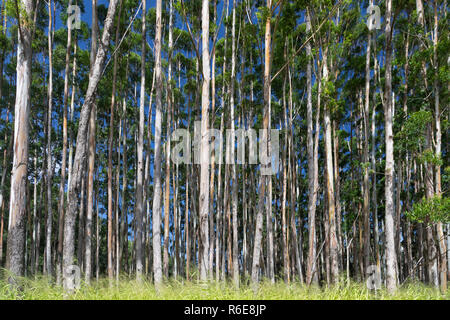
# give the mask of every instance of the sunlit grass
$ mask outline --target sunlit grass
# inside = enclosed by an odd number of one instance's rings
[[[267,280],[263,280],[256,289],[246,281],[237,288],[230,282],[211,282],[207,284],[191,281],[169,279],[158,291],[150,281],[138,282],[134,280],[122,277],[118,282],[114,281],[110,283],[108,279],[93,280],[90,285],[82,282],[80,288],[71,294],[65,293],[62,287],[50,282],[46,277],[40,276],[33,279],[20,278],[14,288],[4,279],[0,280],[0,300],[14,299],[37,300],[368,300],[381,299],[410,300],[449,300],[450,292],[443,294],[435,289],[420,283],[409,283],[400,287],[396,294],[390,296],[385,289],[374,291],[368,290],[363,283],[352,282],[348,283],[344,281],[329,287],[308,287],[296,282],[288,284],[281,282],[272,283]]]

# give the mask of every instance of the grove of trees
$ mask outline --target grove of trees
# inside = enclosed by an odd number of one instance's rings
[[[59,285],[68,286],[68,273],[76,265],[87,283],[105,276],[114,281],[126,276],[160,285],[169,278],[206,281],[231,281],[235,286],[262,280],[330,285],[343,281],[365,281],[375,273],[391,293],[408,281],[421,281],[446,292],[450,269],[449,130],[450,48],[447,0],[325,0],[165,0],[113,0],[107,1],[51,0],[2,0],[0,20],[0,170],[0,266],[8,277],[44,275]],[[241,163],[234,146],[209,136],[209,128],[232,134],[253,128],[259,133],[260,146],[269,156],[269,163]],[[200,160],[191,164],[173,161],[176,129],[188,129]],[[273,144],[271,129],[279,131],[279,151]],[[273,160],[273,151],[279,152],[279,162]],[[249,143],[242,151],[248,160]],[[273,175],[263,173],[277,165]]]

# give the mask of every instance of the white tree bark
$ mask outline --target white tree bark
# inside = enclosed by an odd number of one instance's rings
[[[392,32],[392,0],[386,0],[386,24],[385,33],[386,37],[385,60],[385,89],[384,104],[385,108],[384,112],[385,118],[385,134],[386,154],[385,177],[385,233],[386,267],[386,283],[388,291],[392,294],[397,288],[397,279],[396,268],[397,262],[394,239],[394,191],[393,187],[394,167],[394,146],[393,135],[392,94]]]
[[[52,28],[53,30],[52,9],[52,1],[50,0],[48,6],[49,19],[48,30],[48,50],[49,68],[48,91],[48,95],[47,142],[47,222],[45,255],[47,268],[46,272],[50,277],[52,274],[52,257],[51,253],[52,223],[53,219],[52,212],[52,163],[51,142],[52,120],[52,110],[53,88],[53,66],[52,57],[53,43],[52,39],[53,35]]]
[[[140,96],[139,119],[138,141],[137,150],[137,178],[136,201],[136,277],[138,281],[142,281],[143,263],[143,226],[144,204],[143,195],[144,161],[143,157],[144,141],[145,119],[145,68],[146,42],[146,21],[145,17],[146,13],[146,1],[143,1],[142,18],[142,36],[141,59],[141,79]]]
[[[201,250],[200,278],[203,281],[207,280],[209,273],[209,239],[208,223],[209,207],[209,159],[210,155],[209,150],[209,136],[208,132],[209,126],[209,101],[210,79],[210,64],[209,41],[209,0],[202,0],[202,72],[203,76],[201,105],[202,103],[201,126],[201,150],[200,161],[201,163],[199,205]]]
[[[162,0],[156,0],[156,23],[155,46],[155,60],[156,92],[155,130],[154,155],[154,180],[153,203],[152,211],[153,215],[153,227],[153,265],[154,279],[156,286],[162,283],[161,244],[160,232],[161,226],[161,146],[162,114],[162,98],[161,49],[161,39],[162,27],[161,23],[162,9]]]
[[[16,75],[17,73],[14,127],[13,165],[12,168],[10,198],[10,210],[8,230],[7,251],[6,267],[13,275],[24,275],[24,267],[25,230],[27,207],[27,180],[28,158],[29,130],[29,118],[31,91],[32,39],[31,30],[32,26],[27,22],[28,18],[24,17],[24,13],[19,13],[19,21]],[[21,0],[20,4],[27,16],[31,17],[33,9],[33,0]]]

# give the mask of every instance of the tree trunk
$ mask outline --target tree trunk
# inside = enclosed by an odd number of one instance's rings
[[[107,265],[108,277],[111,281],[113,277],[113,169],[112,164],[114,127],[115,105],[116,86],[117,70],[117,51],[114,55],[113,70],[113,77],[110,110],[109,132],[108,143],[108,167],[107,171],[108,183],[108,194],[107,217]],[[118,43],[119,39],[120,25],[120,20],[122,9],[122,2],[121,0],[120,5],[119,13],[117,21],[115,37],[115,43]],[[139,201],[137,195],[137,201],[136,206]]]
[[[238,203],[237,196],[237,187],[238,183],[237,179],[234,148],[235,148],[234,138],[235,136],[235,104],[234,100],[236,67],[236,1],[233,0],[232,23],[232,59],[230,89],[231,94],[230,97],[230,110],[231,134],[232,140],[230,145],[227,139],[227,144],[229,144],[230,150],[230,155],[232,162],[232,216],[233,238],[232,254],[233,274],[233,282],[236,287],[239,287],[239,274],[238,251],[238,230],[237,207]]]
[[[338,274],[339,270],[338,261],[338,253],[336,231],[335,206],[334,187],[334,180],[333,159],[332,148],[331,125],[331,119],[330,110],[327,106],[324,111],[324,118],[326,162],[326,175],[327,199],[328,203],[327,204],[329,224],[329,240],[331,280],[334,283],[338,281]],[[323,59],[323,80],[328,81],[327,52],[326,48]]]
[[[86,157],[87,150],[86,146],[89,121],[91,111],[96,95],[96,89],[101,77],[104,64],[106,57],[106,51],[108,47],[111,31],[113,24],[113,19],[117,6],[119,0],[111,0],[108,9],[104,24],[104,28],[100,46],[97,51],[96,58],[89,79],[87,91],[81,111],[78,129],[75,154],[72,172],[72,179],[69,188],[69,204],[68,209],[64,218],[64,235],[63,258],[63,264],[64,270],[73,263],[74,247],[75,242],[74,235],[75,222],[78,204],[78,197],[80,189],[81,179],[83,172],[83,162]],[[68,279],[64,273],[64,283],[66,290],[70,285]]]
[[[161,218],[161,144],[162,114],[162,91],[161,48],[161,39],[162,27],[161,23],[162,11],[162,0],[156,0],[156,23],[155,48],[156,100],[155,129],[154,156],[154,177],[153,210],[152,208],[153,218],[152,224],[153,232],[153,262],[154,280],[156,285],[160,285],[162,281],[161,248],[160,230]]]
[[[50,0],[48,6],[49,21],[48,28],[48,49],[49,69],[48,92],[48,102],[47,125],[47,210],[46,251],[45,255],[46,259],[46,272],[48,276],[52,277],[52,257],[51,253],[52,223],[53,219],[52,210],[52,162],[51,141],[52,123],[52,110],[53,88],[53,58],[52,60],[53,43],[52,39],[53,37],[52,28],[53,24],[52,17],[52,1]]]
[[[94,209],[94,179],[96,142],[96,104],[94,101],[91,111],[89,122],[89,133],[88,137],[89,141],[88,160],[88,178],[87,201],[87,214],[86,219],[85,242],[85,280],[89,285],[92,274],[92,250],[91,252],[92,244],[92,217]],[[97,14],[97,0],[92,0],[92,25],[90,62],[91,64],[91,71],[95,60],[97,49],[98,21]]]
[[[316,242],[315,219],[317,196],[317,160],[317,155],[314,151],[313,117],[312,104],[312,60],[311,45],[309,41],[306,45],[306,50],[308,62],[307,67],[307,143],[308,165],[308,227],[309,231],[307,267],[306,280],[306,284],[317,283],[317,272],[313,271],[316,257]],[[311,33],[311,19],[308,9],[306,16],[306,31]],[[318,102],[318,107],[316,112],[317,116],[320,112],[320,105]],[[319,127],[316,125],[316,131],[319,131]]]
[[[209,148],[209,136],[208,132],[209,126],[209,101],[210,79],[209,28],[209,1],[202,0],[202,71],[203,77],[201,106],[201,151],[200,160],[201,164],[199,204],[200,229],[201,253],[200,251],[201,258],[199,271],[201,280],[205,281],[210,273],[208,269],[209,239],[208,223],[209,189],[209,159],[210,155]]]
[[[364,166],[363,189],[364,190],[363,197],[363,206],[364,228],[364,241],[363,245],[364,255],[364,272],[366,272],[370,264],[370,226],[369,181],[369,115],[370,93],[370,67],[371,41],[371,29],[370,27],[367,39],[365,71],[365,100],[363,113],[364,127]],[[373,6],[373,0],[370,1],[370,6]]]
[[[14,148],[10,195],[10,209],[8,231],[6,262],[6,268],[14,275],[20,276],[24,274],[24,258],[26,221],[27,193],[28,150],[29,138],[29,117],[31,93],[32,38],[31,31],[32,25],[29,24],[23,14],[19,14],[19,23],[17,53],[17,61],[16,72],[17,76],[16,87],[14,121]],[[34,9],[32,0],[20,0],[21,6],[29,18]]]
[[[65,218],[65,207],[64,203],[66,170],[67,156],[67,137],[68,133],[67,118],[67,109],[69,89],[69,77],[70,57],[72,41],[72,36],[71,29],[72,31],[71,18],[69,22],[67,34],[67,43],[65,59],[64,85],[63,108],[63,142],[62,157],[60,173],[59,199],[58,204],[58,217],[59,215],[58,227],[57,272],[57,284],[60,284],[63,271],[62,272],[63,256],[63,242]],[[72,0],[69,0],[69,6],[72,5]]]
[[[392,27],[392,0],[386,0],[386,23],[385,34],[386,38],[385,59],[385,92],[384,101],[385,108],[384,112],[385,120],[385,134],[386,154],[385,177],[385,228],[386,272],[386,283],[388,291],[391,293],[395,292],[397,288],[397,277],[396,270],[397,261],[395,249],[394,234],[394,204],[393,200],[394,194],[393,184],[394,170],[394,150],[393,131],[392,92]]]
[[[142,281],[143,265],[144,252],[143,251],[143,229],[144,205],[143,192],[144,164],[143,159],[145,120],[145,74],[146,38],[146,1],[143,1],[142,18],[142,32],[141,55],[140,103],[139,110],[139,124],[138,133],[137,156],[137,176],[136,199],[136,213],[135,217],[136,229],[136,277],[138,281]]]
[[[167,98],[167,114],[166,135],[167,139],[166,143],[165,162],[165,184],[164,207],[164,240],[163,263],[163,269],[164,275],[167,279],[169,276],[169,234],[170,212],[170,147],[171,149],[170,139],[172,108],[172,95],[171,91],[172,69],[172,65],[171,56],[173,48],[173,17],[172,1],[169,2],[169,30],[168,45],[169,49],[168,68],[168,78],[166,98]]]
[[[263,134],[261,138],[263,142],[259,145],[261,150],[261,147],[267,156],[267,143],[268,139],[269,117],[270,119],[269,107],[271,96],[270,87],[271,76],[270,72],[271,52],[271,16],[266,17],[265,40],[264,76],[264,104],[263,129]],[[267,177],[263,174],[262,169],[267,169],[270,165],[270,163],[264,166],[261,163],[261,171],[259,185],[259,189],[258,210],[256,220],[253,254],[252,273],[251,280],[255,285],[259,279],[260,265],[261,243],[262,237],[263,217],[265,198]],[[267,7],[270,13],[272,9],[272,0],[267,0]]]
[[[439,71],[437,50],[438,42],[438,23],[437,2],[434,0],[434,25],[433,48],[433,53],[434,71],[435,75],[434,80],[434,91],[435,121],[436,135],[435,142],[436,156],[441,157],[441,142],[442,132],[441,134],[440,111],[439,80]],[[440,258],[440,288],[444,294],[447,290],[447,252],[443,230],[442,222],[438,222],[436,226],[439,246]],[[438,197],[442,197],[441,182],[441,170],[440,165],[435,165],[435,175],[436,193]]]

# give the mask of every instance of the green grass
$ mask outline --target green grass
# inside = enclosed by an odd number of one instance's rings
[[[376,292],[368,290],[363,283],[352,282],[348,284],[344,282],[328,288],[311,287],[309,288],[298,283],[287,284],[280,282],[273,284],[263,280],[255,291],[250,285],[241,285],[239,289],[234,288],[232,284],[223,282],[219,283],[213,282],[206,285],[200,283],[170,280],[164,284],[158,293],[152,283],[144,282],[140,284],[133,280],[123,278],[117,284],[114,280],[111,286],[107,279],[95,280],[89,285],[82,283],[80,289],[71,294],[66,294],[62,288],[50,283],[46,277],[39,277],[35,279],[28,279],[22,278],[18,280],[19,290],[12,289],[6,280],[0,280],[0,300],[12,299],[37,300],[151,300],[251,300],[358,300],[388,299],[403,300],[450,300],[450,291],[443,295],[437,290],[419,283],[410,283],[402,286],[395,295],[390,295],[383,289]]]

